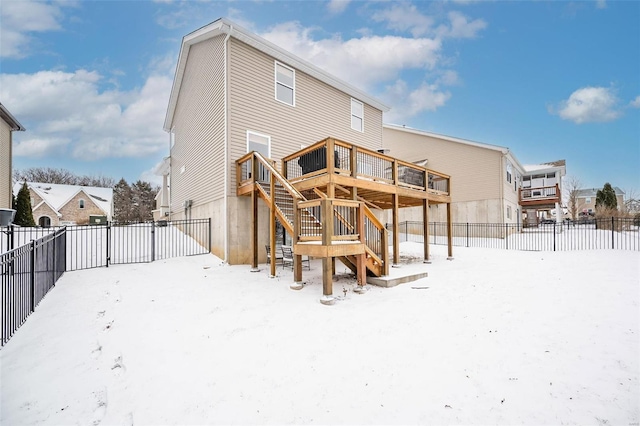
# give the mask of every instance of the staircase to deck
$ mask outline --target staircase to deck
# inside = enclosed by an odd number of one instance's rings
[[[326,194],[316,189],[300,192],[273,166],[272,162],[256,152],[252,152],[238,160],[238,183],[240,195],[256,191],[261,199],[274,211],[276,217],[294,240],[294,253],[316,256],[322,251],[330,256],[319,257],[336,257],[357,275],[358,272],[358,255],[361,255],[364,247],[366,275],[379,277],[388,273],[386,229],[364,202],[329,199]],[[322,220],[323,215],[331,215],[331,221]],[[328,229],[324,229],[327,223],[331,224]],[[324,235],[325,230],[330,235]]]

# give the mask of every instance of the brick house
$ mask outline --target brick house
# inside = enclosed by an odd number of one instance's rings
[[[83,225],[91,223],[99,223],[111,220],[113,211],[113,188],[108,188],[27,182],[29,188],[34,219],[37,225],[43,227],[67,225]],[[13,189],[16,196],[22,185],[22,183],[16,183]]]

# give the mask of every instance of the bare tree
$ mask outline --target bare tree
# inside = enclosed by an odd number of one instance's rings
[[[70,171],[62,168],[38,167],[27,168],[27,169],[14,171],[14,177],[16,181],[22,181],[57,184],[103,187],[113,187],[116,183],[113,178],[99,175],[95,176],[83,176],[77,175]]]
[[[570,176],[564,179],[563,186],[566,195],[567,203],[568,210],[572,220],[576,220],[578,216],[578,192],[581,188],[582,184],[579,178],[575,176]]]
[[[625,191],[626,197],[624,201],[623,208],[627,213],[640,213],[640,196],[633,188]]]

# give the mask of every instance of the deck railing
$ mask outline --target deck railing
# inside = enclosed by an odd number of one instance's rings
[[[520,198],[521,202],[533,201],[542,200],[551,200],[560,198],[560,192],[557,184],[553,186],[536,187],[530,188],[519,188]]]
[[[406,162],[384,154],[331,138],[327,138],[291,155],[283,158],[282,173],[291,182],[327,174],[337,174],[366,179],[389,184],[445,195],[449,195],[449,176],[412,163]]]

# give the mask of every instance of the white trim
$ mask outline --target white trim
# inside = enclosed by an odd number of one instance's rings
[[[350,122],[351,129],[359,132],[364,133],[364,111],[365,113],[364,103],[354,98],[351,98],[350,107],[351,111],[350,118],[351,124]],[[361,106],[362,116],[357,116],[359,115],[354,114],[354,102],[360,105]],[[359,118],[361,121],[361,129],[358,129],[354,128],[353,123],[353,117]]]
[[[223,213],[223,243],[223,252],[224,260],[228,262],[230,255],[229,241],[230,237],[229,216],[229,211],[228,202],[230,181],[228,176],[230,167],[228,159],[229,155],[229,142],[228,138],[229,132],[228,111],[229,107],[228,94],[228,50],[229,40],[233,29],[233,25],[229,25],[226,35],[223,41],[223,73],[224,95],[224,103],[223,107],[224,111],[224,135],[223,139],[224,149],[224,168]]]
[[[52,221],[51,217],[45,214],[43,214],[39,216],[37,222],[37,226],[45,228],[51,227],[52,225]],[[40,225],[40,219],[43,219],[41,218],[46,218],[50,221],[49,222],[48,226],[46,226]]]
[[[274,99],[279,102],[289,106],[296,107],[296,73],[294,69],[276,60],[274,63]],[[290,86],[285,83],[278,81],[278,66],[287,69],[293,73],[293,84],[294,85]],[[278,85],[281,85],[287,88],[292,90],[292,104],[278,98]]]
[[[254,135],[262,138],[266,138],[267,140],[267,158],[271,158],[271,136],[257,132],[249,130],[247,130],[246,133],[246,153],[250,152],[249,147],[249,135]]]

